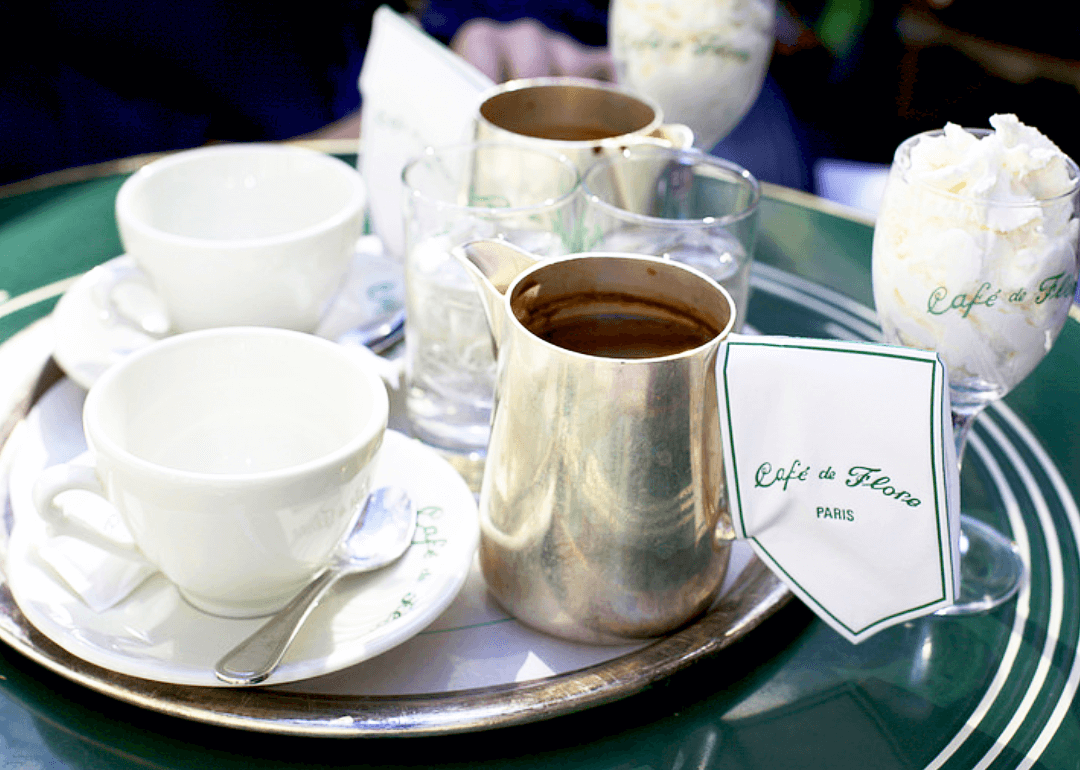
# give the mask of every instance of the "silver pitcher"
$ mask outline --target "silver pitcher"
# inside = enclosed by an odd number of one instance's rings
[[[734,305],[723,287],[691,268],[664,259],[626,254],[579,254],[537,262],[531,255],[500,241],[475,241],[455,251],[480,288],[496,349],[497,373],[491,435],[481,493],[481,565],[488,587],[499,602],[518,619],[545,632],[582,642],[610,644],[663,635],[703,612],[714,599],[726,574],[732,530],[726,502],[715,366],[717,351],[734,324]],[[638,313],[663,324],[673,320],[703,329],[703,341],[681,351],[670,349],[665,337],[642,339],[645,350],[630,350],[621,331],[639,331],[617,320]],[[574,343],[574,323],[605,323],[615,318],[613,352],[596,349],[604,334],[587,334]]]

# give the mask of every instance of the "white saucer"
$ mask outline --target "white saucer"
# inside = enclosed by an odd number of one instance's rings
[[[136,677],[181,685],[226,686],[213,675],[213,666],[221,656],[261,625],[265,619],[234,620],[205,615],[184,602],[174,586],[157,572],[118,604],[101,612],[92,611],[38,555],[38,549],[51,538],[29,495],[33,481],[45,466],[67,460],[79,453],[81,437],[72,436],[66,447],[50,446],[56,430],[48,425],[23,425],[24,433],[12,465],[10,497],[15,519],[7,559],[9,586],[21,611],[43,634],[71,654],[107,669]],[[408,490],[419,511],[417,535],[412,546],[397,563],[379,572],[343,579],[314,610],[280,666],[265,685],[299,681],[340,670],[383,653],[419,633],[449,606],[467,580],[480,535],[475,500],[462,478],[437,453],[398,433],[388,430],[374,484],[400,484]],[[63,380],[42,398],[66,400],[61,409],[41,410],[45,414],[76,410],[82,399],[77,386]]]
[[[90,270],[72,285],[59,300],[52,314],[56,337],[54,359],[69,377],[88,389],[102,372],[136,350],[152,343],[155,338],[116,318],[105,306],[102,287],[114,285],[117,275],[139,272],[131,257],[121,255]],[[398,312],[404,305],[404,284],[401,266],[382,254],[381,244],[372,236],[361,237],[348,278],[315,333],[326,338],[336,340],[359,327],[380,322]],[[124,289],[123,300],[145,313],[164,313],[159,302],[149,287],[131,281]]]

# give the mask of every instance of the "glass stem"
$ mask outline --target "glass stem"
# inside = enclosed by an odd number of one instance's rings
[[[985,408],[986,404],[977,404],[979,405],[966,406],[958,408],[954,407],[951,414],[954,433],[954,439],[958,468],[962,468],[963,457],[969,435],[975,419]]]

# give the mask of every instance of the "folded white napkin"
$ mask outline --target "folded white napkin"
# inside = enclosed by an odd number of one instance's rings
[[[157,570],[135,550],[128,555],[122,555],[108,551],[77,537],[68,535],[56,535],[46,538],[38,544],[37,556],[53,570],[73,593],[95,612],[102,612],[120,603]]]
[[[383,5],[376,11],[359,83],[363,101],[363,123],[360,146],[360,168],[368,190],[371,222],[374,231],[382,240],[388,253],[399,258],[404,254],[403,206],[401,172],[406,162],[426,147],[456,143],[471,140],[479,94],[494,84],[488,77],[402,16]]]
[[[883,629],[953,604],[959,580],[959,484],[944,367],[933,353],[875,344],[774,337],[736,337],[727,343],[718,360],[718,379],[727,413],[723,427],[728,490],[736,533],[749,540],[760,558],[828,624],[851,642],[859,642]]]

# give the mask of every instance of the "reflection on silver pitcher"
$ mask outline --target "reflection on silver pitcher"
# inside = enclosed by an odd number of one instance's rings
[[[488,586],[500,603],[523,622],[557,636],[593,643],[617,643],[660,635],[679,627],[705,610],[717,595],[727,567],[731,529],[726,501],[715,373],[716,352],[735,322],[732,299],[720,286],[692,268],[660,258],[614,253],[574,255],[537,262],[532,256],[500,241],[475,241],[454,251],[480,287],[496,350],[497,374],[491,436],[481,494],[481,563]]]

